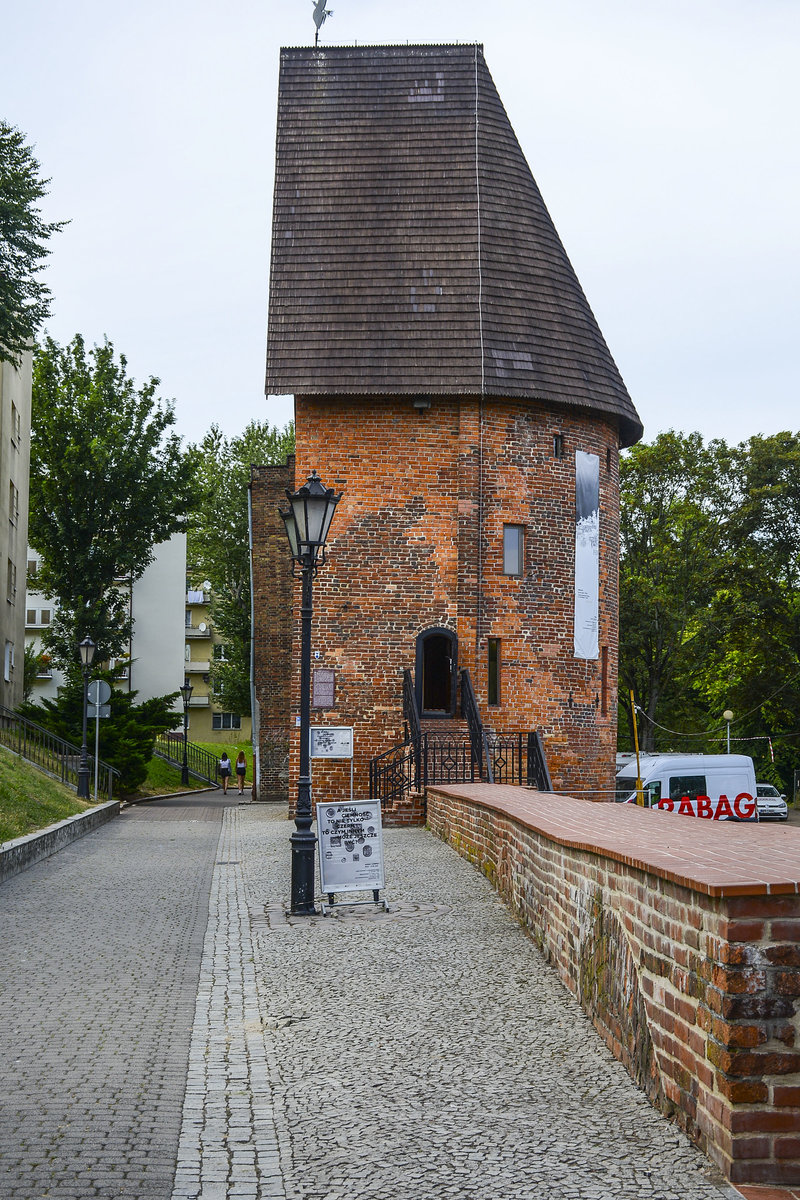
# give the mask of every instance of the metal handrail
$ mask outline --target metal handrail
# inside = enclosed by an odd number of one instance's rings
[[[208,751],[189,741],[186,746],[188,770],[194,777],[208,783],[214,787],[219,787],[219,759]],[[169,732],[157,735],[154,746],[154,754],[175,766],[183,767],[184,739],[181,733]]]
[[[403,711],[406,724],[406,736],[413,748],[414,764],[415,773],[414,778],[414,788],[418,791],[420,786],[421,766],[422,738],[421,723],[412,673],[408,668],[403,671]]]
[[[483,779],[483,769],[485,764],[489,784],[494,782],[491,757],[489,753],[486,733],[483,726],[469,671],[464,667],[461,671],[461,703],[462,715],[467,722],[472,752],[479,767],[479,778]]]
[[[44,727],[3,706],[0,706],[0,743],[39,769],[66,785],[77,789],[81,754],[81,748],[52,733]],[[113,797],[114,778],[120,778],[120,772],[109,764],[98,759],[98,793],[106,795],[109,802]],[[93,779],[95,762],[94,756],[88,754],[89,778]]]

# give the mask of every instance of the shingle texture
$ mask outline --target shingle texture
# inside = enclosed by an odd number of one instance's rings
[[[311,395],[466,394],[537,400],[601,411],[617,420],[623,445],[639,440],[643,428],[533,179],[478,46],[405,46],[289,49],[281,51],[266,391]]]

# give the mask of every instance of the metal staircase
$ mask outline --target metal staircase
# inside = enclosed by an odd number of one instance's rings
[[[385,806],[395,806],[413,791],[419,793],[436,784],[472,782],[504,783],[531,786],[544,791],[553,791],[540,734],[536,731],[513,733],[497,733],[487,730],[483,723],[468,671],[464,668],[461,673],[461,719],[421,721],[418,710],[412,672],[404,670],[403,693],[405,740],[370,761],[370,799],[380,799]]]

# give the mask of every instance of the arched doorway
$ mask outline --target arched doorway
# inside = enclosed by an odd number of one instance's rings
[[[416,651],[416,694],[420,714],[422,718],[454,717],[456,710],[457,638],[454,631],[441,627],[426,630],[417,636]]]

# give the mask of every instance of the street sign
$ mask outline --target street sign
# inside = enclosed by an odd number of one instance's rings
[[[376,800],[351,803],[328,803],[320,801],[316,803],[321,890],[329,894],[358,891],[376,891],[385,887],[380,802]]]
[[[106,718],[110,717],[111,713],[110,705],[104,704],[98,706],[94,704],[89,704],[87,707],[87,717],[92,718]]]
[[[105,680],[96,679],[89,682],[87,693],[89,703],[94,706],[98,705],[102,706],[106,704],[111,695],[111,685]]]

